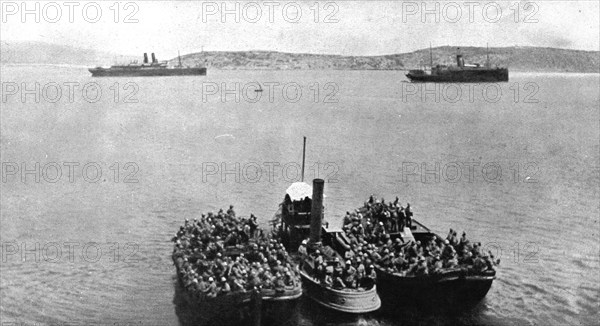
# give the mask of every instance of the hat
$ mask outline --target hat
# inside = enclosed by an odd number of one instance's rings
[[[350,265],[351,263],[350,259],[349,261],[348,259],[345,263],[346,265]]]
[[[215,281],[214,280],[213,277],[209,277],[208,281],[211,282]]]
[[[221,282],[225,282],[226,280],[225,276],[224,278],[223,276],[221,279]]]

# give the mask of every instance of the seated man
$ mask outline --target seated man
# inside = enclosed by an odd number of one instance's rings
[[[331,270],[327,270],[326,273],[324,280],[325,281],[323,281],[325,285],[330,287],[334,285],[333,284],[332,271]]]
[[[334,277],[333,283],[332,287],[338,289],[345,288],[346,286],[346,285],[341,278],[341,277],[337,276],[339,277]]]

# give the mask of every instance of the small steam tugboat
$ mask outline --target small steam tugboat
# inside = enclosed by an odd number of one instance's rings
[[[287,191],[284,201],[280,207],[279,221],[276,225],[275,233],[291,246],[308,234],[309,239],[300,240],[300,244],[298,252],[301,263],[300,272],[305,290],[305,294],[320,305],[335,311],[353,314],[359,314],[372,312],[380,308],[381,301],[378,295],[375,282],[376,274],[373,266],[355,265],[349,261],[342,262],[344,257],[337,251],[338,237],[344,234],[341,229],[330,228],[322,226],[323,212],[323,197],[324,181],[320,179],[314,179],[312,188],[308,185],[293,184]],[[294,196],[298,190],[302,190],[299,196]],[[313,194],[307,196],[310,190]]]

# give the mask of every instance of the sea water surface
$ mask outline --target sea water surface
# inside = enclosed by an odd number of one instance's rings
[[[315,313],[305,299],[289,322],[302,325],[339,324],[399,325],[414,324],[540,325],[597,324],[600,318],[599,295],[599,81],[598,75],[512,73],[510,83],[487,85],[417,85],[408,83],[402,71],[214,71],[203,77],[92,79],[85,68],[6,66],[2,68],[1,151],[2,168],[0,237],[2,242],[0,321],[28,324],[108,324],[175,325],[188,323],[175,293],[175,269],[171,262],[172,236],[185,219],[233,204],[239,216],[254,213],[266,228],[289,184],[299,180],[303,136],[308,136],[305,179],[325,178],[326,221],[338,224],[346,211],[360,206],[372,194],[392,201],[397,195],[402,203],[410,202],[417,219],[445,237],[449,227],[465,233],[471,241],[479,241],[501,259],[496,280],[484,301],[472,310],[455,315],[420,314],[409,311],[393,316],[379,313],[345,321]],[[34,89],[39,83],[40,100],[22,90]],[[254,92],[255,82],[262,83],[263,93]]]

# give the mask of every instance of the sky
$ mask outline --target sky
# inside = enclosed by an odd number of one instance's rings
[[[600,51],[600,1],[401,1],[198,1],[95,1],[90,2],[68,1],[43,2],[37,1],[13,1],[2,1],[0,36],[1,41],[36,41],[87,48],[121,54],[136,55],[145,52],[155,52],[163,58],[176,56],[178,49],[182,54],[202,51],[232,51],[265,50],[286,52],[352,55],[379,55],[409,52],[427,47],[444,45],[494,47],[519,46],[535,46]]]

